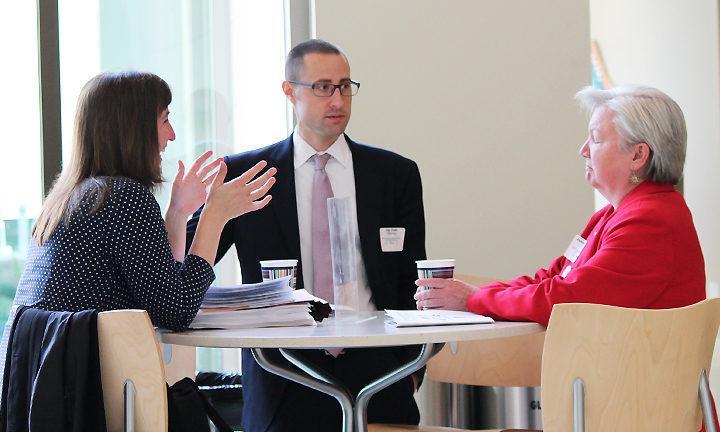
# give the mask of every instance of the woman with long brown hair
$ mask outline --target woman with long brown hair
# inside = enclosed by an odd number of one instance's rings
[[[53,311],[108,310],[130,308],[145,309],[156,326],[177,330],[186,329],[196,314],[205,292],[214,278],[213,265],[221,231],[228,220],[265,206],[272,197],[266,194],[274,182],[275,167],[259,175],[267,163],[261,162],[233,181],[223,183],[227,169],[220,158],[206,164],[212,152],[203,153],[187,170],[180,161],[178,172],[173,182],[170,203],[164,220],[158,204],[152,193],[162,183],[161,154],[176,136],[168,119],[171,94],[168,84],[154,74],[138,72],[102,73],[85,84],[78,101],[71,156],[49,194],[32,231],[33,240],[13,303]],[[185,229],[188,216],[202,205],[206,206],[194,240],[185,256]],[[0,351],[0,356],[5,354],[7,333],[13,319],[11,312]]]

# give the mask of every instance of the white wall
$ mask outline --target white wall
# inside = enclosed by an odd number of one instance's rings
[[[593,210],[593,190],[584,181],[584,162],[577,152],[586,137],[586,119],[571,98],[575,92],[590,82],[588,2],[573,0],[364,0],[315,0],[316,36],[339,44],[349,56],[353,77],[363,84],[355,98],[348,132],[355,140],[393,150],[417,161],[423,177],[428,256],[432,258],[457,258],[457,271],[506,278],[533,272],[564,252],[571,238],[581,231]],[[448,419],[437,409],[441,404],[441,385],[427,382],[418,398],[424,424],[444,424]]]
[[[398,152],[418,162],[423,180],[429,258],[457,258],[458,271],[507,278],[534,271],[563,253],[572,236],[580,232],[593,210],[593,190],[584,182],[584,164],[577,152],[586,135],[586,120],[571,96],[590,81],[588,4],[574,0],[452,1],[418,0],[368,0],[360,2],[343,0],[315,0],[317,37],[335,42],[345,50],[350,60],[353,78],[361,82],[361,90],[355,98],[348,134],[355,140]]]
[[[709,295],[718,296],[717,284],[720,279],[720,178],[720,84],[718,30],[718,0],[631,0],[591,0],[591,32],[593,39],[597,40],[603,55],[608,73],[614,84],[629,83],[640,83],[658,87],[675,99],[684,111],[688,130],[688,147],[684,178],[684,195],[692,212],[706,261],[706,273],[709,284]],[[714,394],[720,393],[720,349],[716,349],[716,360],[710,376]]]
[[[571,0],[404,0],[382,1],[315,0],[317,36],[338,43],[349,55],[354,77],[362,83],[348,131],[354,139],[400,152],[418,162],[424,180],[429,257],[457,257],[459,271],[506,277],[533,270],[564,250],[572,235],[579,232],[592,211],[592,190],[583,182],[583,164],[576,151],[584,139],[586,120],[571,101],[572,94],[589,81],[588,24],[591,18],[592,38],[598,41],[610,76],[615,83],[643,83],[660,88],[678,101],[686,116],[689,138],[683,193],[694,216],[706,261],[706,273],[711,284],[720,281],[720,108],[718,22],[718,0],[592,0],[588,2]],[[714,394],[720,393],[720,371],[710,373]],[[720,368],[720,353],[716,350],[715,366]]]
[[[705,257],[708,281],[720,281],[720,176],[720,126],[719,86],[718,7],[717,0],[695,0],[691,2],[683,0],[591,0],[591,21],[592,37],[599,43],[609,75],[616,85],[624,83],[643,83],[660,88],[676,100],[684,111],[688,129],[688,147],[684,179],[684,194],[693,214]]]

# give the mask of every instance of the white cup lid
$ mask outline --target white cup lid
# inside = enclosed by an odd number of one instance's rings
[[[283,259],[279,260],[266,260],[260,261],[261,267],[292,267],[297,265],[298,261],[297,259]]]
[[[454,259],[440,259],[438,260],[417,260],[416,263],[418,268],[433,268],[450,267],[454,267],[456,260]]]

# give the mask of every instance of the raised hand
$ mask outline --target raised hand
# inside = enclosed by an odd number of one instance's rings
[[[208,195],[207,191],[207,187],[213,183],[218,173],[213,171],[222,163],[222,158],[218,158],[209,163],[204,164],[210,157],[213,151],[207,151],[195,160],[191,167],[186,171],[182,161],[178,161],[178,171],[172,185],[171,197],[169,207],[169,211],[177,212],[180,216],[187,217],[195,211],[205,203]]]
[[[216,212],[224,217],[225,221],[249,212],[259,210],[268,204],[273,197],[266,194],[275,182],[274,174],[278,171],[272,166],[261,175],[255,178],[267,165],[266,161],[261,161],[238,177],[226,183],[224,181],[227,171],[227,166],[222,162],[210,188],[205,211]]]

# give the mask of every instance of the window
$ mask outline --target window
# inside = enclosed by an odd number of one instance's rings
[[[73,118],[77,96],[86,81],[101,71],[117,71],[131,69],[153,72],[167,81],[173,92],[170,118],[177,136],[164,155],[163,170],[166,179],[172,180],[177,170],[177,160],[182,159],[187,165],[209,148],[219,156],[268,145],[283,138],[288,134],[286,103],[280,85],[284,78],[285,34],[282,2],[254,2],[206,0],[202,1],[148,2],[141,0],[59,0],[61,85],[63,133],[63,155],[70,151]],[[162,207],[167,204],[170,190],[169,184],[158,197]]]
[[[4,161],[0,176],[0,253],[0,323],[5,323],[24,263],[30,238],[31,227],[40,210],[42,203],[41,164],[41,145],[38,74],[37,24],[36,1],[22,2],[3,2],[0,6],[0,40],[13,42],[3,44],[3,57],[8,60],[0,70],[0,85],[4,103],[0,104],[0,127],[3,132],[2,155]]]

